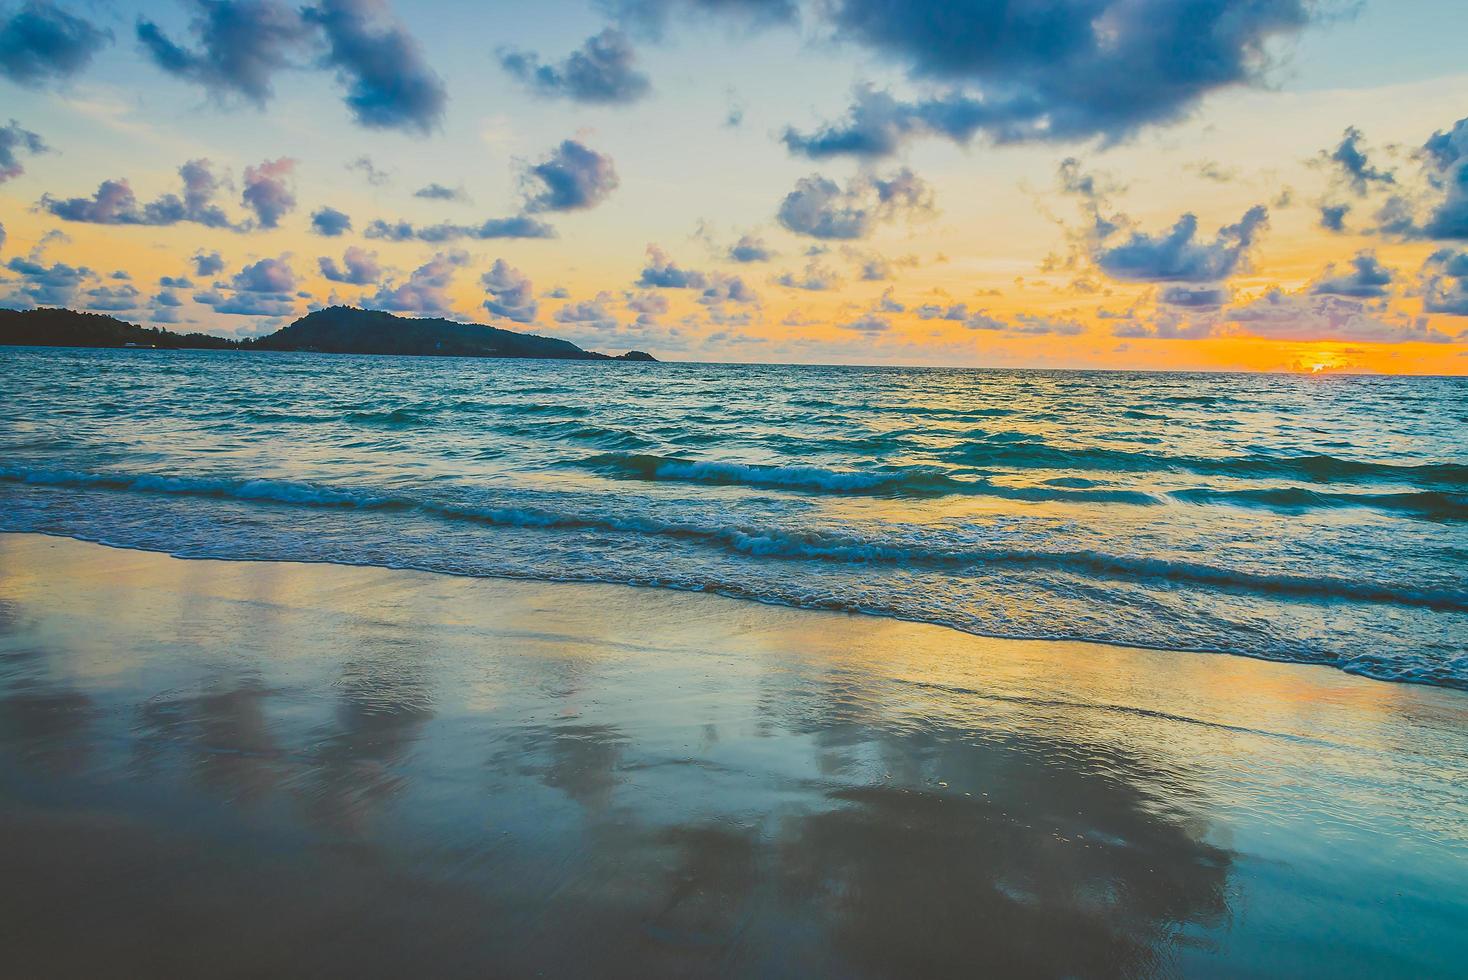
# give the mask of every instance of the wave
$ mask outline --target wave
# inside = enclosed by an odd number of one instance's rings
[[[609,453],[574,461],[571,465],[625,478],[649,481],[669,481],[866,495],[901,494],[928,496],[964,492],[965,484],[932,467],[898,467],[868,471],[834,470],[812,465],[775,465],[686,459],[648,454]]]
[[[434,420],[429,416],[433,409],[417,410],[405,408],[378,410],[360,410],[348,412],[341,416],[341,420],[352,424],[390,428],[409,428],[432,424]]]
[[[1318,483],[1354,481],[1397,482],[1427,486],[1468,487],[1468,465],[1453,463],[1393,464],[1341,458],[1318,454],[1296,456],[1252,455],[1218,458],[1163,455],[1104,448],[1071,449],[1053,446],[1043,442],[1007,439],[968,444],[949,456],[952,460],[974,466],[1023,469],[1034,468],[1121,472],[1184,472],[1215,476],[1293,478]]]
[[[1333,577],[1267,573],[1143,555],[1117,555],[1091,550],[1052,551],[977,545],[945,546],[895,538],[881,540],[819,530],[705,525],[663,521],[648,517],[617,518],[563,513],[535,506],[478,506],[389,493],[342,489],[280,480],[94,474],[73,471],[0,469],[0,479],[8,482],[226,498],[299,506],[414,511],[443,519],[471,521],[494,526],[629,533],[689,541],[753,557],[865,565],[933,567],[972,572],[1000,568],[1033,568],[1095,578],[1155,582],[1309,600],[1370,602],[1468,613],[1468,591],[1355,580]]]
[[[999,485],[983,480],[962,480],[951,477],[938,468],[921,466],[887,467],[870,470],[836,470],[810,465],[776,465],[688,459],[647,454],[609,453],[578,460],[569,464],[625,479],[680,482],[849,495],[923,497],[954,495],[985,496],[1032,502],[1088,502],[1154,505],[1162,502],[1155,495],[1127,489],[1064,489],[1046,486],[1016,487]]]
[[[798,408],[833,409],[846,414],[861,412],[886,415],[893,414],[908,414],[922,417],[961,420],[974,420],[1008,416],[1017,414],[1014,409],[995,407],[976,407],[955,409],[939,406],[912,404],[870,404],[857,401],[816,398],[794,398],[787,403]]]
[[[1148,506],[1171,500],[1195,504],[1227,504],[1291,512],[1344,507],[1365,507],[1437,521],[1468,521],[1468,495],[1443,491],[1384,493],[1325,492],[1302,487],[1234,489],[1198,488],[1171,491],[1160,495],[1137,490],[1103,487],[1080,477],[1054,478],[1039,486],[1011,487],[982,479],[960,479],[933,467],[914,466],[861,470],[835,470],[809,465],[775,465],[687,459],[646,454],[609,453],[578,461],[573,464],[626,479],[685,482],[850,495],[913,496],[972,495],[1033,502],[1114,503]],[[1042,456],[1070,451],[1024,444],[1017,447],[1021,457],[1038,447]],[[1122,454],[1131,459],[1159,459],[1138,454]]]
[[[509,402],[493,404],[486,403],[485,407],[491,407],[513,415],[543,415],[552,414],[572,418],[585,418],[591,414],[591,410],[583,406],[521,402]]]
[[[1207,406],[1223,404],[1235,404],[1237,400],[1229,396],[1203,395],[1175,395],[1161,397],[1159,401],[1175,404],[1193,404]]]
[[[266,478],[244,479],[170,476],[158,474],[102,474],[62,469],[36,469],[0,468],[0,481],[51,486],[66,486],[193,496],[225,497],[279,503],[331,507],[382,508],[412,506],[400,499],[390,496],[329,488],[304,483]]]
[[[630,450],[643,449],[654,445],[653,441],[629,430],[608,427],[576,419],[526,421],[497,426],[498,431],[520,436],[542,439],[564,440],[579,443],[587,443],[609,450]]]
[[[1394,493],[1327,493],[1299,487],[1231,490],[1200,488],[1173,491],[1168,494],[1170,498],[1192,503],[1260,507],[1288,512],[1330,508],[1360,507],[1407,514],[1433,521],[1446,522],[1468,521],[1468,495],[1437,491],[1425,491]]]
[[[277,423],[286,424],[311,424],[335,421],[337,416],[320,413],[292,412],[270,409],[239,408],[223,407],[217,410],[206,413],[208,417],[236,421],[267,424]]]

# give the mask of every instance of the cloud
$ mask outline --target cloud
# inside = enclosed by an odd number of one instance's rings
[[[925,304],[913,311],[921,320],[941,320],[961,323],[969,330],[999,332],[1017,335],[1075,335],[1086,332],[1084,325],[1076,321],[1023,313],[1017,315],[1012,319],[1006,319],[991,314],[984,310],[970,311],[966,303],[959,303],[946,306],[938,304]],[[888,299],[888,294],[883,295],[884,304]]]
[[[283,258],[277,259],[265,258],[246,266],[233,277],[232,284],[234,289],[247,292],[264,293],[288,293],[295,289],[295,276],[287,261]]]
[[[462,187],[458,188],[451,188],[437,182],[433,182],[415,191],[414,196],[418,198],[433,200],[460,201],[468,201],[468,196]]]
[[[867,238],[879,224],[931,214],[935,211],[932,191],[923,179],[904,167],[885,178],[866,173],[855,176],[844,189],[834,181],[816,174],[798,180],[795,189],[785,196],[777,213],[778,221],[790,231],[815,238],[850,240]]]
[[[47,0],[31,0],[7,16],[0,10],[0,73],[19,85],[35,87],[72,77],[87,67],[96,53],[112,39],[111,33],[93,26],[90,22],[62,10]]]
[[[168,288],[192,288],[194,284],[193,281],[185,277],[161,276],[158,281],[160,286]]]
[[[311,217],[311,224],[313,232],[326,237],[337,237],[351,230],[352,226],[350,217],[345,213],[329,206],[323,206],[313,213]]]
[[[262,107],[273,95],[273,78],[278,71],[314,66],[333,71],[346,90],[344,100],[355,122],[365,127],[431,131],[440,121],[447,98],[442,82],[426,63],[417,42],[390,16],[382,0],[326,0],[298,10],[279,0],[192,0],[193,17],[188,28],[198,46],[189,49],[170,38],[151,20],[139,19],[136,29],[138,41],[154,63],[164,71],[204,87],[217,101],[238,97]]]
[[[1301,341],[1334,340],[1386,343],[1414,342],[1447,343],[1451,338],[1429,325],[1424,318],[1399,317],[1386,319],[1369,309],[1362,301],[1334,295],[1289,294],[1275,288],[1256,301],[1224,311],[1223,320],[1235,325],[1242,334],[1271,339]]]
[[[480,281],[487,294],[483,307],[493,315],[521,323],[534,323],[538,313],[538,304],[534,296],[533,283],[528,277],[501,259],[497,259],[489,271],[482,276]]]
[[[600,203],[618,187],[619,181],[611,158],[595,151],[575,140],[564,140],[545,160],[527,168],[525,175],[526,209],[533,212],[578,210],[592,207]]]
[[[506,218],[489,219],[469,231],[468,237],[480,239],[497,239],[508,238],[541,239],[556,238],[555,229],[542,222],[524,215]]]
[[[821,264],[819,258],[812,258],[800,275],[787,272],[774,279],[777,285],[810,291],[829,291],[839,287],[843,282],[835,271]]]
[[[674,17],[685,19],[718,17],[733,25],[751,30],[776,25],[797,22],[799,14],[796,0],[598,0],[598,4],[620,25],[645,37],[661,38]]]
[[[397,312],[412,312],[439,316],[452,310],[452,302],[447,292],[457,270],[469,262],[468,254],[458,250],[437,253],[427,262],[413,271],[407,282],[383,284],[367,304],[374,308]]]
[[[1321,278],[1311,285],[1310,292],[1319,295],[1332,295],[1364,299],[1385,297],[1394,278],[1392,271],[1381,265],[1373,251],[1363,249],[1350,262],[1351,270],[1338,275],[1334,265],[1328,266]]]
[[[759,296],[741,277],[716,274],[708,283],[698,301],[702,305],[710,307],[719,307],[727,303],[739,305],[754,305],[759,303]]]
[[[1333,149],[1320,152],[1319,163],[1330,169],[1331,185],[1337,194],[1343,191],[1358,198],[1367,197],[1375,188],[1395,185],[1397,181],[1394,171],[1373,165],[1364,144],[1364,135],[1357,127],[1348,127],[1344,132],[1341,140]],[[1351,205],[1342,201],[1325,199],[1319,203],[1319,227],[1339,234],[1345,231],[1345,218],[1352,209]]]
[[[25,172],[19,157],[20,152],[34,155],[47,152],[49,148],[38,134],[21,128],[15,119],[11,119],[8,125],[0,128],[0,184],[20,176]]]
[[[137,224],[148,223],[137,207],[136,198],[126,180],[109,180],[102,183],[91,200],[80,198],[62,200],[54,199],[47,195],[39,202],[44,209],[64,220],[107,224],[118,223]]]
[[[1344,222],[1347,215],[1352,209],[1350,204],[1331,204],[1327,203],[1320,206],[1319,226],[1328,231],[1339,233],[1345,230]]]
[[[203,87],[215,99],[222,102],[237,96],[262,107],[273,96],[272,77],[279,70],[297,66],[310,50],[314,33],[297,10],[277,0],[191,0],[188,5],[193,14],[189,28],[199,47],[192,50],[173,41],[151,20],[139,19],[135,34],[146,55],[162,70]]]
[[[178,170],[183,184],[183,195],[165,194],[141,206],[126,179],[104,180],[91,198],[57,199],[46,193],[38,204],[40,208],[66,221],[101,224],[164,226],[190,222],[210,227],[244,230],[231,223],[224,211],[212,202],[225,184],[207,159],[196,159],[186,163]]]
[[[570,324],[591,326],[600,330],[612,330],[618,327],[618,322],[610,307],[613,298],[606,292],[600,292],[593,300],[581,301],[565,305],[554,314],[554,318],[557,322]]]
[[[375,284],[380,280],[382,271],[377,259],[377,254],[366,250],[358,246],[348,246],[345,250],[341,267],[332,257],[323,256],[318,259],[319,270],[324,278],[333,282],[356,285],[368,285]]]
[[[665,295],[657,292],[643,292],[629,295],[626,305],[629,311],[638,313],[637,324],[645,326],[657,325],[659,317],[667,313],[670,307],[669,301]]]
[[[636,54],[624,33],[609,27],[586,40],[581,49],[573,52],[559,64],[543,64],[534,53],[505,51],[499,56],[501,66],[541,96],[557,97],[588,104],[627,104],[636,101],[651,92],[650,80],[636,69]]]
[[[129,284],[119,287],[99,286],[85,291],[80,305],[87,310],[106,313],[115,313],[130,312],[140,308],[141,292]]]
[[[1457,121],[1450,130],[1435,132],[1422,148],[1432,168],[1430,179],[1433,187],[1442,191],[1442,199],[1431,213],[1423,230],[1424,235],[1429,238],[1451,240],[1468,240],[1468,116]]]
[[[891,155],[913,136],[940,136],[964,145],[980,135],[996,143],[1077,140],[1098,137],[1110,143],[1124,139],[1146,126],[1173,122],[1189,114],[1210,92],[1258,82],[1270,64],[1269,47],[1274,40],[1295,35],[1311,22],[1315,5],[1308,0],[1252,0],[1242,3],[1159,0],[1077,0],[1073,2],[975,2],[956,4],[948,0],[835,0],[819,7],[837,39],[860,45],[906,69],[913,82],[932,90],[913,100],[901,100],[886,92],[859,87],[846,117],[808,133],[788,129],[783,139],[790,151],[818,159],[842,154],[870,157]]]
[[[1404,195],[1394,194],[1383,203],[1375,215],[1376,225],[1374,231],[1385,236],[1411,239],[1424,237],[1423,230],[1418,224],[1417,211],[1418,204]]]
[[[406,221],[398,221],[394,222],[383,219],[374,219],[366,228],[363,233],[366,238],[373,239],[380,239],[399,242],[417,240],[418,232],[414,225]]]
[[[651,244],[646,247],[647,262],[637,282],[640,286],[656,288],[703,288],[707,282],[707,277],[701,272],[681,268],[657,245]]]
[[[1468,241],[1468,117],[1459,120],[1448,130],[1434,132],[1415,154],[1421,165],[1421,187],[1390,195],[1376,213],[1376,232],[1389,237],[1453,241]]]
[[[962,303],[945,306],[938,304],[925,304],[919,307],[914,311],[919,318],[925,320],[939,319],[953,321],[965,321],[969,319],[970,315],[967,305]]]
[[[392,128],[429,133],[440,123],[448,97],[441,78],[428,66],[418,43],[401,25],[391,19],[382,0],[322,0],[317,6],[305,9],[304,16],[323,30],[330,49],[323,62],[333,69],[347,89],[345,101],[355,121],[367,128]]]
[[[869,313],[853,321],[839,325],[843,329],[869,334],[884,333],[890,331],[892,325],[889,319],[874,313]]]
[[[1423,291],[1424,309],[1428,312],[1468,317],[1468,251],[1456,251],[1445,249],[1435,253],[1426,260],[1423,267],[1424,285]]]
[[[1148,323],[1136,317],[1135,311],[1128,311],[1123,318],[1113,325],[1112,334],[1117,337],[1174,340],[1200,339],[1211,336],[1219,331],[1222,322],[1216,310],[1200,314],[1188,314],[1170,309],[1157,311]]]
[[[904,266],[914,266],[918,264],[916,257],[911,255],[897,258],[890,258],[875,252],[864,252],[857,249],[847,247],[843,249],[848,259],[856,264],[859,278],[864,281],[888,281],[896,278],[898,268]]]
[[[181,321],[181,312],[179,308],[162,306],[155,303],[146,313],[146,318],[156,324],[174,324]]]
[[[26,306],[74,306],[80,287],[95,276],[94,271],[85,266],[71,266],[58,261],[48,267],[37,258],[13,257],[4,267],[20,277],[18,284],[6,299],[5,303]]]
[[[219,252],[205,253],[201,251],[195,254],[191,260],[194,265],[196,275],[203,277],[212,276],[223,270],[225,264]]]
[[[1178,285],[1164,289],[1161,296],[1161,302],[1169,306],[1198,309],[1216,309],[1228,302],[1230,293],[1227,289],[1209,286],[1196,287]]]
[[[1235,168],[1226,167],[1217,161],[1205,159],[1185,165],[1185,169],[1191,170],[1202,179],[1217,183],[1231,183],[1239,178],[1239,171]]]
[[[227,283],[215,283],[212,289],[194,294],[194,300],[213,309],[219,314],[263,316],[286,316],[294,313],[296,298],[296,277],[285,257],[273,258],[266,257],[245,266]]]
[[[741,263],[752,263],[769,261],[775,257],[775,253],[765,243],[763,239],[749,234],[743,234],[736,244],[729,249],[728,256],[731,260]]]
[[[1057,177],[1062,193],[1078,198],[1091,227],[1085,233],[1097,241],[1104,240],[1119,230],[1126,219],[1120,215],[1108,215],[1104,212],[1111,211],[1111,194],[1125,190],[1125,186],[1116,183],[1108,178],[1084,171],[1081,162],[1072,156],[1061,161],[1057,169]]]
[[[1198,220],[1192,213],[1184,214],[1168,232],[1154,236],[1135,231],[1124,241],[1113,246],[1099,245],[1094,256],[1097,265],[1112,278],[1129,281],[1190,282],[1196,283],[1215,282],[1228,278],[1244,259],[1258,232],[1268,224],[1268,211],[1261,204],[1248,210],[1238,223],[1220,228],[1213,241],[1205,242],[1197,239]]]
[[[179,173],[184,185],[182,220],[190,221],[209,227],[231,228],[228,217],[213,201],[226,184],[226,179],[215,174],[211,162],[206,159],[196,159],[185,163],[180,169]]]
[[[865,281],[887,281],[894,277],[895,268],[893,263],[881,255],[874,254],[862,259],[860,263],[860,278]]]
[[[180,319],[182,301],[176,294],[166,289],[160,291],[149,300],[150,306],[147,312],[147,317],[155,322],[168,323],[177,323]]]
[[[799,327],[815,326],[824,321],[814,317],[807,317],[800,309],[795,308],[780,321],[782,326]]]
[[[1383,170],[1371,164],[1367,153],[1362,147],[1365,135],[1353,125],[1345,130],[1341,141],[1330,153],[1322,152],[1322,159],[1334,167],[1336,175],[1343,180],[1348,188],[1358,196],[1365,196],[1374,184],[1390,185],[1395,183],[1394,173],[1390,170]]]
[[[364,176],[368,183],[374,186],[383,186],[391,181],[391,174],[387,171],[378,168],[369,156],[362,155],[346,165],[346,169],[358,172]]]
[[[293,176],[296,163],[294,159],[284,157],[273,161],[265,161],[256,166],[247,166],[244,172],[244,189],[241,196],[242,203],[256,214],[260,226],[269,229],[278,227],[279,219],[294,209],[296,202],[293,187]]]
[[[492,218],[476,225],[469,225],[446,222],[435,225],[417,227],[406,221],[389,222],[381,219],[373,220],[364,231],[365,238],[394,241],[409,241],[414,240],[436,243],[448,242],[466,238],[481,240],[508,239],[549,239],[557,237],[554,228],[529,216],[521,215],[507,218]]]
[[[1003,329],[1012,334],[1033,336],[1044,335],[1076,336],[1086,332],[1085,326],[1076,320],[1055,318],[1024,313],[1020,313]],[[989,323],[997,322],[981,313],[970,318],[966,325],[973,329],[993,329],[989,326],[975,326],[980,318]]]

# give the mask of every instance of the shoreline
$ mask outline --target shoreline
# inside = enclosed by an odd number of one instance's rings
[[[910,618],[874,609],[834,609],[797,605],[775,599],[704,588],[682,588],[676,585],[584,578],[554,578],[433,569],[416,566],[328,559],[239,557],[220,555],[193,555],[174,550],[116,543],[75,533],[56,531],[15,531],[0,529],[0,537],[31,535],[81,543],[121,551],[134,551],[189,562],[201,561],[312,565],[316,566],[367,569],[426,575],[440,575],[458,579],[631,589],[707,596],[739,603],[750,603],[767,608],[848,617],[869,618],[948,631],[964,636],[1003,643],[1071,644],[1176,655],[1236,658],[1282,666],[1315,668],[1372,682],[1468,693],[1468,687],[1404,675],[1377,676],[1334,663],[1210,647],[1183,648],[1094,638],[1051,636],[1024,636],[978,631],[952,623]]]
[[[430,963],[435,973],[889,975],[990,967],[1010,973],[1447,976],[1468,951],[1459,928],[1468,902],[1468,700],[1456,690],[1379,682],[1310,666],[1059,641],[988,639],[938,626],[766,605],[673,590],[454,576],[362,566],[178,558],[42,535],[0,534],[0,861],[12,885],[0,899],[0,932],[28,976],[152,973],[387,975]]]

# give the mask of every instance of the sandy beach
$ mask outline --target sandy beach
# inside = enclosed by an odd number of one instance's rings
[[[35,535],[0,535],[0,941],[13,976],[763,975],[1212,975],[1451,976],[1468,957],[1468,697],[1454,691],[1372,681],[1317,667],[1079,644],[990,640],[930,626],[629,587],[514,582],[318,564],[195,561]]]

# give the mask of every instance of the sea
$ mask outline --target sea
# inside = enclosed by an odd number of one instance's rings
[[[1378,679],[1468,689],[1468,380],[1449,378],[402,358],[254,352],[0,348],[0,531],[39,532],[188,557],[329,562],[510,578],[609,583],[715,593],[758,602],[917,621],[995,637],[1075,640],[1319,664]]]

